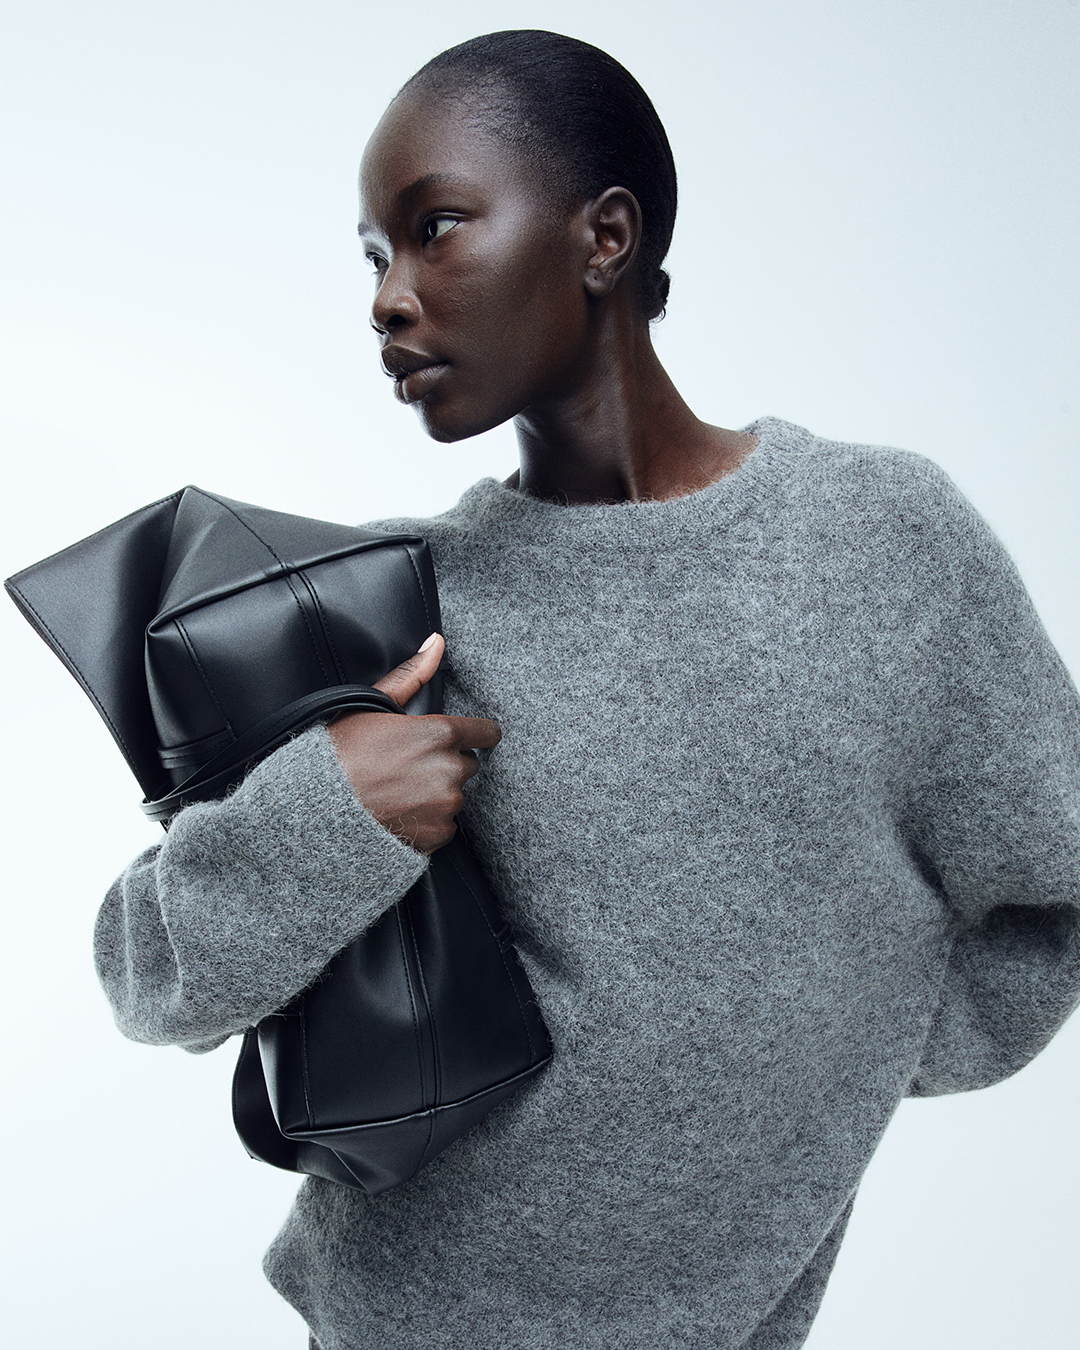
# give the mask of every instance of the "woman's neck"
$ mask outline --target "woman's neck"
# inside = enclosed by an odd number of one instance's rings
[[[524,411],[515,420],[521,465],[505,485],[530,495],[571,505],[632,500],[662,500],[698,491],[738,466],[754,446],[752,435],[705,424],[688,407],[655,354],[647,324],[613,315],[608,332],[599,331],[583,374],[570,389]]]

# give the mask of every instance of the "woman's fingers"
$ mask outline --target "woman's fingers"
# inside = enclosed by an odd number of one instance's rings
[[[457,749],[464,752],[482,748],[489,749],[495,747],[501,739],[502,733],[499,723],[491,719],[462,716],[451,716],[443,715],[443,720],[451,727]]]
[[[402,707],[431,679],[437,669],[445,648],[445,641],[441,634],[433,633],[415,654],[372,685],[386,693]],[[497,722],[482,718],[441,716],[453,741],[453,747],[466,753],[479,748],[493,748],[501,738],[501,731]]]
[[[499,724],[493,719],[432,714],[403,717],[390,712],[346,712],[327,728],[335,751],[356,797],[382,825],[422,852],[430,853],[446,844],[456,832],[455,817],[464,803],[462,788],[480,767],[476,750],[494,748],[502,738]],[[374,684],[403,707],[434,674],[446,645],[440,635],[434,633],[418,652]]]
[[[402,707],[433,677],[443,654],[445,644],[441,634],[432,633],[416,653],[373,684],[373,687],[387,694]]]

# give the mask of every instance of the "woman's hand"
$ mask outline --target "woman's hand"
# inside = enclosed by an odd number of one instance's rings
[[[448,843],[456,832],[455,817],[464,803],[463,784],[479,770],[475,749],[494,747],[502,737],[499,725],[494,720],[433,714],[404,717],[393,713],[357,712],[344,715],[328,727],[330,739],[358,800],[382,825],[419,851],[429,854]],[[403,706],[435,674],[445,646],[442,635],[434,635],[418,652],[373,685]]]

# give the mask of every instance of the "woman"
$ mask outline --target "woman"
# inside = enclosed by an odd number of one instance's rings
[[[648,329],[668,297],[662,265],[675,217],[675,174],[663,129],[641,88],[602,51],[550,33],[494,34],[443,53],[406,84],[377,127],[362,160],[360,234],[376,275],[372,316],[387,373],[436,441],[453,442],[514,418],[522,465],[505,484],[483,479],[441,517],[379,524],[426,534],[439,576],[445,631],[379,684],[403,705],[447,656],[447,716],[352,715],[305,732],[261,763],[226,802],[189,807],[109,892],[97,926],[99,969],[123,1030],[137,1039],[208,1049],[282,1005],[411,886],[461,818],[500,895],[556,1046],[550,1068],[405,1185],[374,1199],[310,1178],[266,1260],[267,1276],[304,1316],[322,1350],[368,1347],[796,1347],[806,1339],[863,1170],[901,1097],[982,1087],[1015,1071],[1047,1043],[1080,993],[1080,701],[999,542],[936,466],[904,452],[828,442],[774,418],[731,432],[692,415],[655,358]]]

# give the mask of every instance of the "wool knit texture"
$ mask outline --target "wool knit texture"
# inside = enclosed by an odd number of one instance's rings
[[[504,737],[468,784],[461,823],[502,904],[555,1043],[551,1066],[402,1186],[375,1198],[309,1178],[265,1262],[269,1279],[307,1320],[324,1350],[794,1350],[808,1335],[859,1180],[900,1098],[984,1087],[1016,1071],[1047,1043],[1080,995],[1080,702],[1001,543],[940,468],[911,452],[825,441],[773,417],[752,424],[758,445],[735,472],[681,499],[568,506],[532,498],[484,478],[443,516],[376,523],[427,536],[438,575],[449,666],[446,712],[498,718]],[[186,808],[162,843],[136,859],[107,896],[96,931],[98,968],[123,1032],[139,1040],[208,1049],[285,1003],[414,882],[428,862],[356,803],[321,726],[268,756],[226,802]]]

